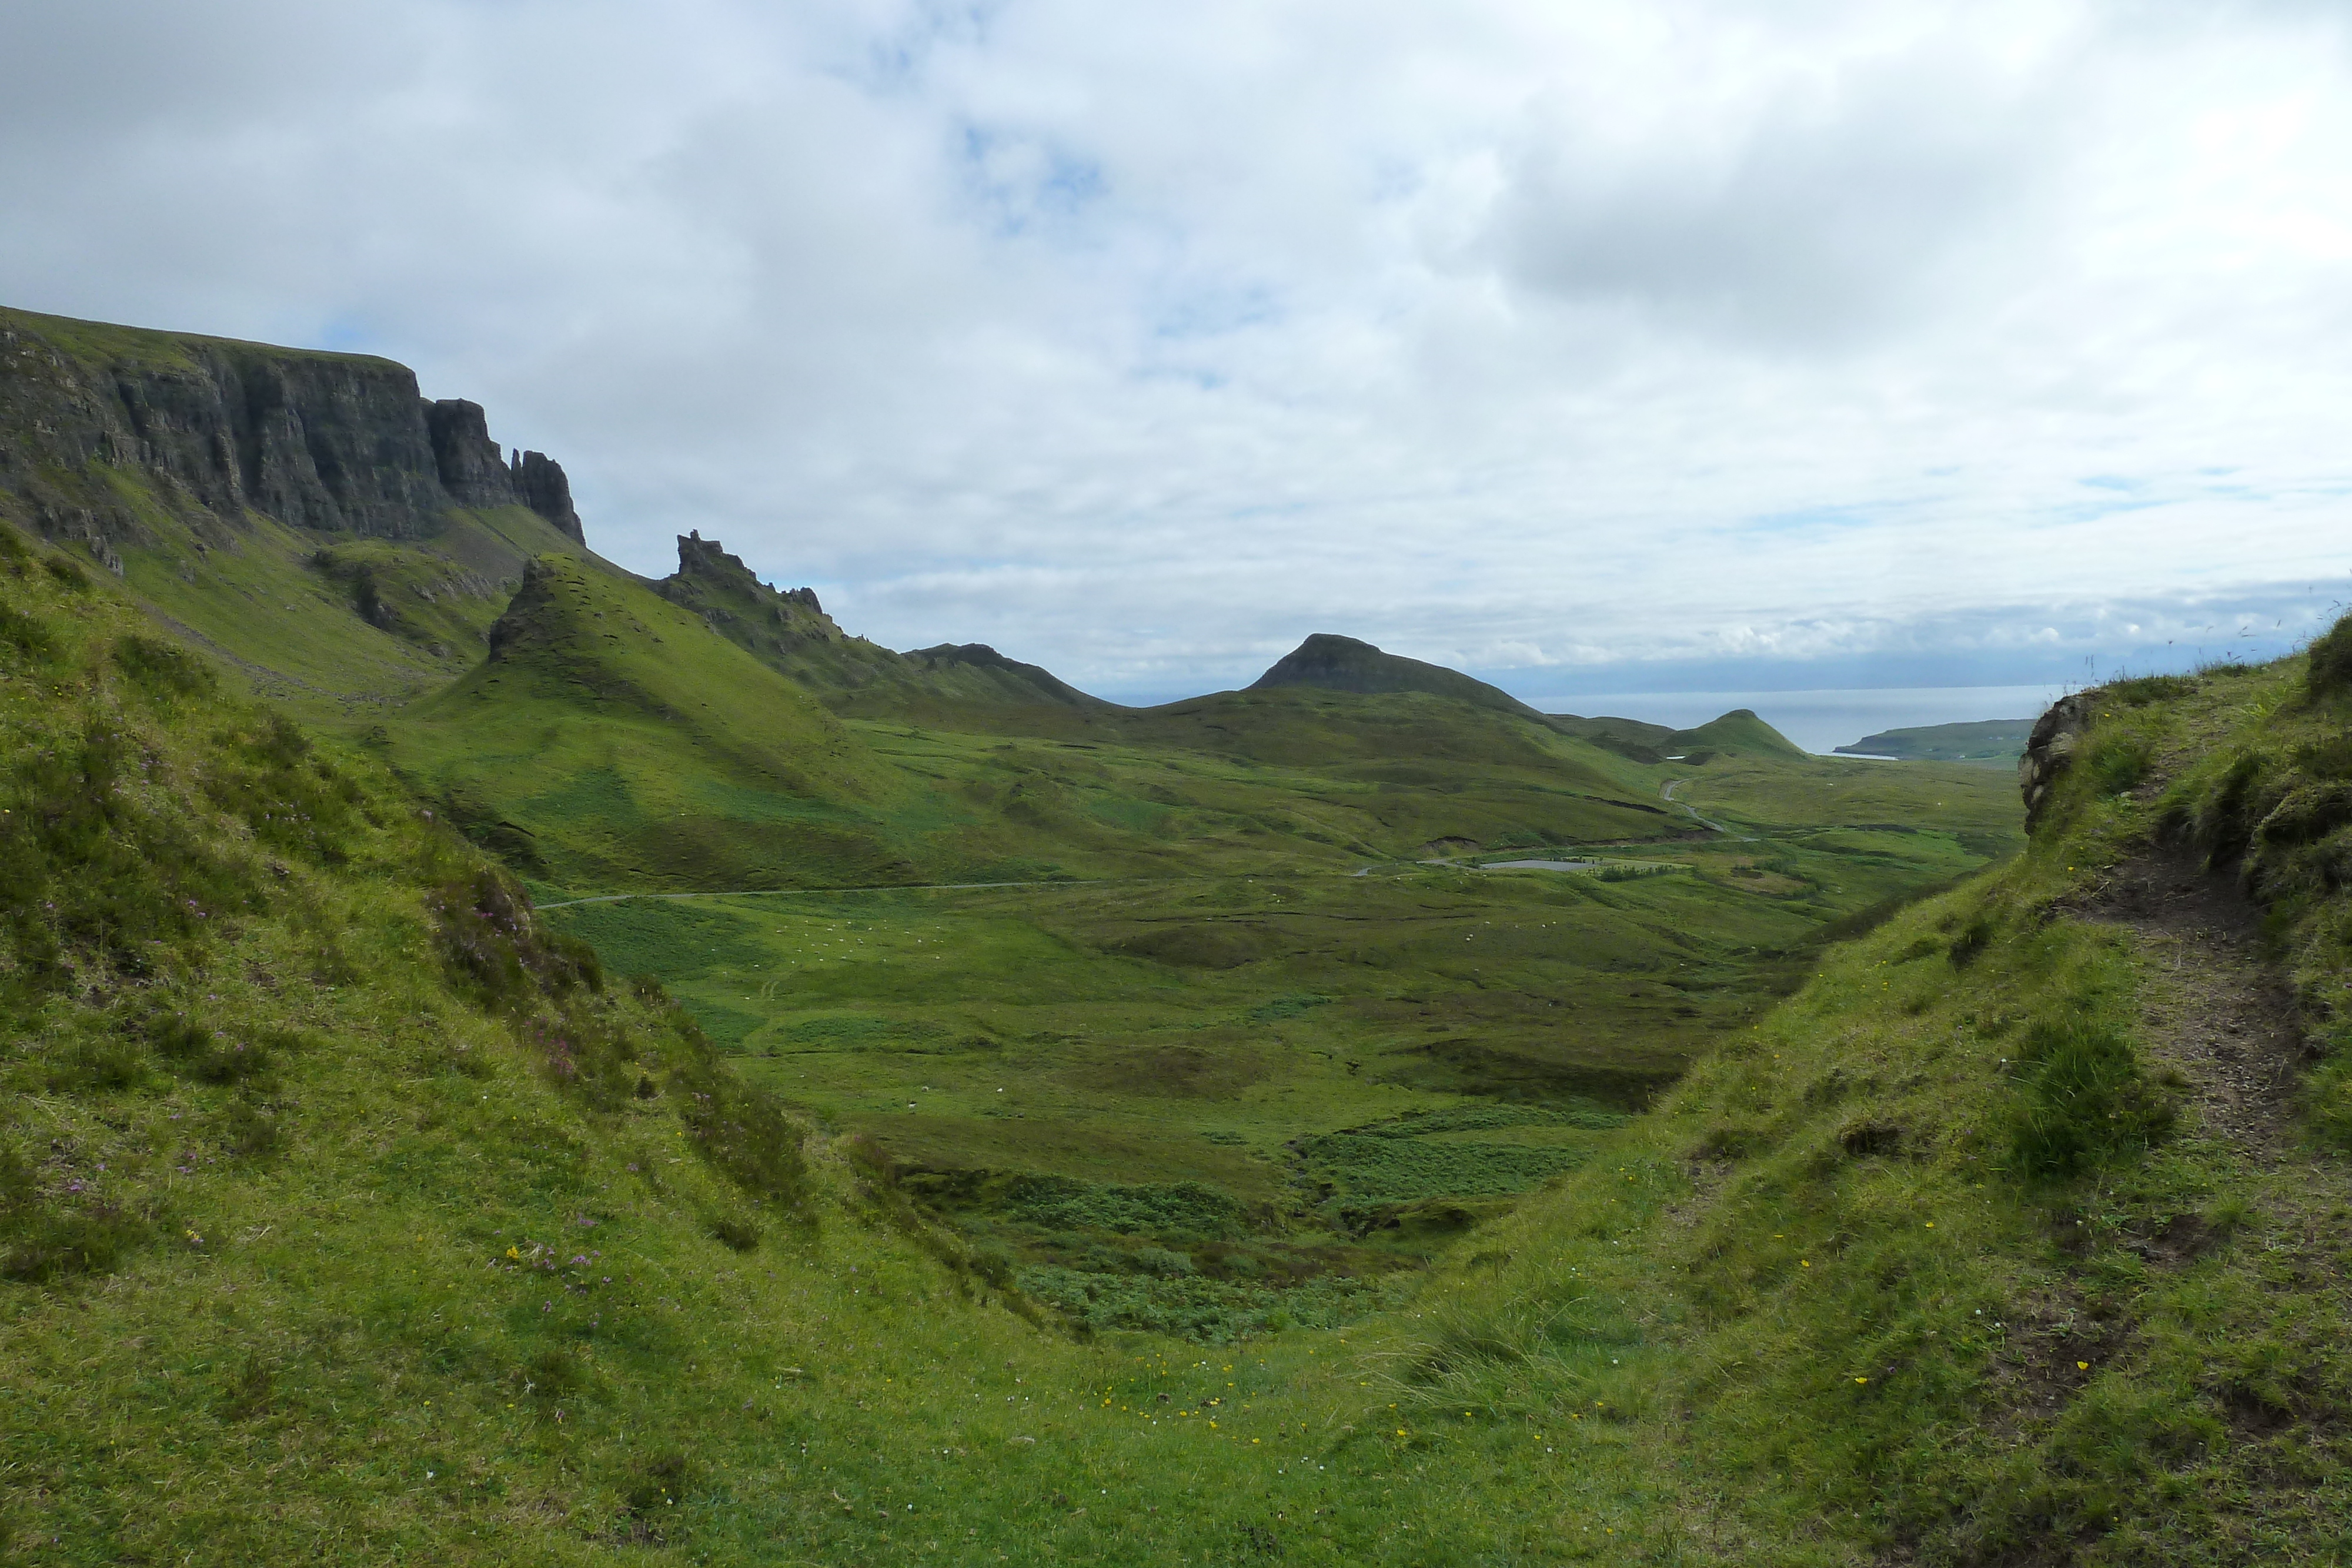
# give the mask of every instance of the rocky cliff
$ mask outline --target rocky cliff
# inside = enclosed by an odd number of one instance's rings
[[[146,538],[156,508],[224,544],[254,511],[312,531],[402,540],[432,537],[450,508],[528,505],[577,541],[583,538],[561,466],[534,452],[502,458],[479,406],[461,401],[426,402],[408,368],[373,357],[307,351],[0,310],[0,510],[15,514],[46,537],[83,542],[101,560],[117,563],[116,545]]]

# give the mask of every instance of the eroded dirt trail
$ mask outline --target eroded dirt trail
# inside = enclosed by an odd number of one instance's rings
[[[2131,931],[2160,979],[2143,1011],[2144,1043],[2155,1063],[2176,1069],[2189,1084],[2188,1098],[2200,1130],[2267,1163],[2280,1159],[2287,1142],[2294,1087],[2308,1057],[2291,992],[2263,960],[2260,946],[2262,915],[2225,874],[2207,873],[2191,855],[2156,854],[2117,867],[2074,912],[2086,920]]]

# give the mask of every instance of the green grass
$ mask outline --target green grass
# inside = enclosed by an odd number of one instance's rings
[[[891,814],[922,812],[910,789],[806,694],[658,596],[572,557],[541,556],[499,628],[495,656],[403,714],[384,737],[389,758],[469,834],[539,880],[577,885],[774,885],[819,881],[908,881],[912,869],[887,830]]]
[[[422,810],[373,757],[273,720],[166,655],[104,586],[0,535],[6,1111],[0,1163],[0,1460],[11,1551],[57,1562],[415,1557],[440,1562],[1748,1563],[2326,1561],[2342,1554],[2346,1209],[2338,1093],[2344,901],[2334,882],[2342,700],[2285,669],[2221,674],[2137,706],[2119,698],[2091,739],[2143,757],[2133,786],[2080,768],[2026,855],[1832,950],[1787,1002],[1762,1008],[1760,950],[1908,896],[1970,858],[1960,839],[1880,808],[1803,815],[1842,774],[1692,773],[1695,800],[1757,839],[1659,846],[1690,872],[1631,883],[1424,869],[1392,877],[1223,873],[1091,886],[580,905],[561,922],[619,951],[599,912],[673,914],[639,938],[690,1003],[749,1009],[782,1049],[758,1072],[823,1071],[838,1132],[803,1127],[719,1061],[687,1013],[522,909],[501,873]],[[2127,936],[2069,913],[2111,865],[2162,832],[2243,848],[2326,1058],[2275,1166],[2210,1134],[2142,1054],[2144,1019],[2179,981]],[[1620,1124],[1593,1103],[1506,1101],[1383,1070],[1419,1053],[1342,1054],[1360,1042],[1472,1035],[1533,1061],[1574,1049],[1527,1005],[1578,964],[1621,985],[1610,1040],[1667,1040],[1681,1005],[1726,1028],[1654,1107]],[[1576,1153],[1527,1193],[1401,1201],[1394,1240],[1266,1236],[1298,1189],[1275,1152],[1302,1131],[1342,1144],[1324,1168],[1393,1189],[1413,1172],[1369,1150]],[[942,1097],[911,1130],[971,1152],[1008,1122],[1050,1169],[888,1158],[895,1113],[856,1100],[913,1082]],[[1250,956],[1227,968],[1134,956],[1119,945],[1170,924],[1236,927]],[[2173,1108],[2113,1137],[2105,1107]],[[1427,1270],[1372,1267],[1427,1241]],[[1025,1114],[985,1115],[1000,1086]]]
[[[11,868],[48,867],[7,883],[7,1104],[0,1206],[10,1277],[0,1284],[0,1448],[10,1550],[56,1561],[409,1554],[450,1562],[578,1562],[695,1551],[734,1560],[880,1561],[934,1549],[986,1561],[1163,1560],[1320,1535],[1290,1521],[1388,1485],[1318,1459],[1327,1405],[1297,1397],[1291,1368],[1316,1375],[1320,1345],[1208,1357],[1110,1331],[1088,1349],[1003,1309],[1000,1268],[910,1217],[840,1142],[819,1140],[803,1164],[768,1101],[740,1087],[657,993],[634,994],[527,916],[496,872],[420,813],[380,767],[225,699],[139,643],[136,619],[45,572],[47,557],[11,541],[0,597],[27,629],[0,688]],[[1117,1226],[1165,1202],[1126,1183],[1124,1199],[1076,1185],[1028,1197],[1055,1222]],[[1229,1231],[1229,1206],[1190,1189],[1196,1230]],[[1349,1551],[1363,1532],[1351,1521],[1319,1555]],[[110,841],[142,852],[100,861]]]
[[[910,687],[895,699],[901,716],[841,718],[721,631],[645,588],[572,558],[549,557],[499,630],[499,654],[374,731],[394,764],[470,834],[551,895],[610,893],[1342,873],[1482,849],[1678,842],[1711,832],[1659,795],[1668,779],[1712,795],[1719,773],[1730,810],[1758,779],[1797,789],[1847,768],[1770,751],[1725,752],[1706,767],[1644,765],[1531,719],[1412,693],[1364,696],[1305,688],[1228,694],[1141,712],[1087,705],[961,702]],[[2014,842],[1996,779],[1943,773],[1870,788],[1891,821],[1958,828],[1979,861]],[[1820,795],[1787,814],[1811,823],[1855,821],[1845,799]],[[1930,792],[1952,804],[1924,810]]]
[[[121,549],[127,585],[159,613],[201,638],[240,685],[316,723],[363,728],[383,723],[397,706],[443,685],[483,657],[488,628],[504,608],[533,553],[575,548],[541,517],[520,507],[450,514],[439,537],[415,543],[350,539],[326,544],[257,514],[247,515],[232,549],[210,542],[160,505],[130,476],[110,471],[109,481],[140,511],[150,536]],[[362,612],[362,580],[375,603],[373,621]]]
[[[170,506],[144,490],[124,499],[154,529],[122,583],[0,531],[0,1543],[32,1561],[1455,1563],[2330,1562],[2346,1556],[2351,1037],[2352,784],[2342,630],[2304,663],[2114,684],[2026,854],[2009,782],[1983,769],[1801,758],[1735,716],[1680,736],[1477,710],[1423,694],[1233,693],[1142,712],[1021,701],[1017,671],[819,701],[700,620],[497,515],[400,547],[301,538],[268,522],[191,563]],[[2316,1051],[2269,1156],[2221,1134],[2166,1065],[2153,1021],[2189,999],[2168,951],[2083,915],[2117,865],[2159,844],[2193,846],[2253,890]],[[497,596],[438,586],[555,555],[480,666]],[[487,849],[555,893],[709,892],[530,912]],[[1592,874],[1474,870],[1534,850],[1607,863]],[[129,606],[125,590],[211,639],[193,655]]]
[[[1414,867],[1384,874],[1132,878],[1062,886],[634,899],[558,907],[549,920],[593,945],[617,971],[656,973],[752,1079],[884,1151],[903,1189],[1024,1270],[1048,1269],[1053,1302],[1085,1301],[1084,1322],[1167,1324],[1163,1309],[1220,1339],[1280,1312],[1284,1288],[1307,1291],[1328,1318],[1331,1277],[1376,1278],[1431,1254],[1587,1155],[1619,1108],[1641,1106],[1725,1032],[1744,1027],[1798,979],[1818,941],[1838,920],[1951,879],[1978,862],[1948,833],[1811,829],[1770,840],[1766,871],[1752,842],[1676,844],[1674,874],[1614,881],[1601,875]],[[1205,1186],[1256,1207],[1239,1270],[1212,1267],[1223,1308],[1202,1280],[1138,1281],[1135,1248],[1184,1243],[1181,1235],[1109,1241],[1098,1228],[1040,1222],[1004,1196],[1025,1178]]]
[[[2347,1304],[2335,1264],[2352,1237],[2340,1191],[2344,1145],[2328,1113],[2339,1057],[2320,1064],[2282,1162],[2271,1163],[2198,1122],[2138,1043],[2151,1011],[2180,1005],[2170,961],[2066,909],[2116,861],[2187,823],[2226,849],[2237,822],[2312,790],[2338,717],[2326,702],[2299,704],[2292,665],[2196,682],[2139,706],[2118,695],[2082,755],[2118,746],[2166,775],[2166,788],[2126,796],[2102,768],[2081,766],[2030,856],[1835,953],[1800,997],[1700,1066],[1559,1194],[1479,1233],[1493,1267],[1456,1255],[1415,1304],[1440,1329],[1388,1342],[1433,1402],[1517,1411],[1623,1409],[1635,1440],[1680,1456],[1687,1482],[1637,1554],[1838,1562],[1896,1551],[1923,1561],[2233,1562],[2337,1560],[2347,1494],[2335,1431],[2352,1388],[2336,1329]],[[2278,897],[2273,920],[2324,1038],[2344,984],[2339,899]],[[1653,1308],[1602,1369],[1580,1338],[1550,1332],[1539,1304],[1562,1293]],[[2289,863],[2325,862],[2324,834],[2295,840]]]

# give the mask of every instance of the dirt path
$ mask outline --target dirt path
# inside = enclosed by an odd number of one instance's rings
[[[2268,1163],[2283,1155],[2294,1086],[2309,1058],[2292,995],[2260,954],[2261,914],[2227,875],[2204,872],[2193,856],[2158,853],[2118,866],[2074,911],[2084,919],[2131,931],[2160,978],[2143,1012],[2147,1049],[2158,1063],[2177,1069],[2189,1083],[2189,1099],[2204,1132]]]

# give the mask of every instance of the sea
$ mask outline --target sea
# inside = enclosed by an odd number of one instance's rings
[[[1686,729],[1736,709],[1749,708],[1794,743],[1809,751],[1826,753],[1886,729],[1970,721],[2033,719],[2070,687],[2051,685],[1832,689],[1757,692],[1639,692],[1523,699],[1547,712],[1627,717]]]

